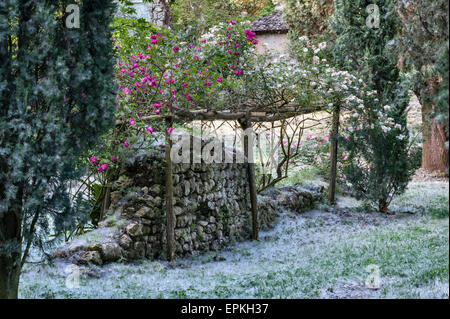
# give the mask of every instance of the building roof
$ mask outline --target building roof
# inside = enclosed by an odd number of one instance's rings
[[[289,31],[289,29],[285,23],[284,23],[282,15],[282,11],[276,11],[271,14],[260,18],[255,21],[252,25],[252,31],[258,33],[285,33]]]

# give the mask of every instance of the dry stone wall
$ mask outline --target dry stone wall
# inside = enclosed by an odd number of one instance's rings
[[[165,178],[164,147],[160,146],[152,150],[136,156],[126,163],[123,175],[115,182],[111,197],[112,204],[107,216],[98,229],[66,244],[55,252],[54,257],[69,259],[72,263],[82,264],[93,263],[99,265],[124,258],[128,260],[143,258],[165,258],[166,250]],[[200,164],[174,164],[174,211],[176,219],[175,236],[175,250],[177,257],[203,251],[218,250],[231,242],[251,238],[251,213],[246,164]],[[310,207],[320,196],[320,190],[307,190],[292,188],[281,190],[270,190],[258,197],[259,205],[260,224],[263,229],[269,227],[283,209],[302,211]]]
[[[214,164],[210,165],[202,164],[174,164],[174,211],[176,219],[175,236],[175,251],[177,255],[191,254],[191,252],[218,249],[230,240],[244,238],[248,232],[250,203],[247,182],[247,173],[244,164]],[[131,259],[145,256],[153,258],[163,257],[166,243],[165,184],[165,162],[161,160],[164,154],[162,150],[156,153],[139,155],[126,168],[126,174],[116,184],[116,188],[112,195],[113,204],[111,209],[129,222],[119,239],[119,244],[124,250],[124,256]]]

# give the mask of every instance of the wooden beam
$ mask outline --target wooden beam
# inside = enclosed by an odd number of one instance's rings
[[[143,121],[156,120],[162,120],[170,116],[175,122],[187,122],[197,120],[212,121],[219,120],[228,121],[245,119],[248,113],[244,111],[231,112],[223,111],[209,111],[204,109],[202,110],[179,110],[170,115],[166,114],[144,116],[139,119]],[[250,117],[252,122],[274,122],[298,116],[317,112],[321,110],[315,107],[309,107],[300,109],[293,107],[286,107],[278,111],[266,110],[255,112],[250,112]],[[127,122],[122,120],[117,120],[115,125],[119,126]]]

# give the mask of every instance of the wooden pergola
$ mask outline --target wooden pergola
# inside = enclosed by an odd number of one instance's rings
[[[165,149],[166,171],[166,217],[167,239],[167,249],[169,261],[173,261],[175,256],[175,218],[173,206],[173,168],[171,158],[172,141],[170,137],[169,128],[173,127],[173,123],[185,123],[199,120],[202,121],[237,121],[244,131],[252,126],[252,123],[275,122],[317,112],[324,109],[324,105],[306,106],[284,106],[280,108],[268,108],[262,110],[258,108],[251,108],[229,111],[220,111],[204,109],[194,110],[187,110],[175,109],[169,106],[169,112],[166,114],[144,116],[140,118],[143,121],[159,120],[165,122]],[[252,227],[252,240],[259,240],[259,227],[258,212],[257,189],[255,173],[255,164],[248,161],[248,136],[244,135],[244,150],[248,175],[248,181],[250,193],[251,205]],[[333,108],[333,115],[332,128],[330,137],[331,147],[331,164],[329,194],[329,201],[334,204],[335,198],[336,169],[337,161],[337,138],[339,123],[339,107]],[[122,125],[124,121],[117,121],[115,125]]]

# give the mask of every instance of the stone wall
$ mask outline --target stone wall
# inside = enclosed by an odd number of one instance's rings
[[[173,168],[174,196],[174,211],[176,219],[175,236],[175,249],[176,255],[181,256],[192,252],[218,249],[231,239],[245,238],[248,232],[250,203],[247,182],[247,172],[243,164],[215,164],[209,165],[202,164],[174,164]],[[164,153],[162,149],[158,152],[139,155],[126,166],[126,174],[116,184],[116,188],[112,195],[112,211],[129,221],[119,239],[119,244],[124,250],[124,256],[128,258],[149,257],[153,258],[164,257],[166,241],[165,186],[165,170]]]
[[[124,173],[115,183],[111,196],[112,204],[105,220],[99,224],[99,228],[66,244],[55,252],[54,257],[68,259],[72,262],[80,264],[93,263],[99,265],[124,258],[129,260],[143,258],[166,258],[165,172],[164,149],[161,145],[146,153],[137,155],[126,163]],[[232,242],[251,238],[251,220],[249,191],[245,164],[202,164],[174,164],[174,211],[176,219],[175,236],[175,250],[177,257],[202,251],[217,250]],[[258,197],[259,205],[260,225],[262,229],[270,227],[283,208],[300,212],[310,207],[320,196],[320,190],[307,190],[293,188],[278,190],[270,190]]]

